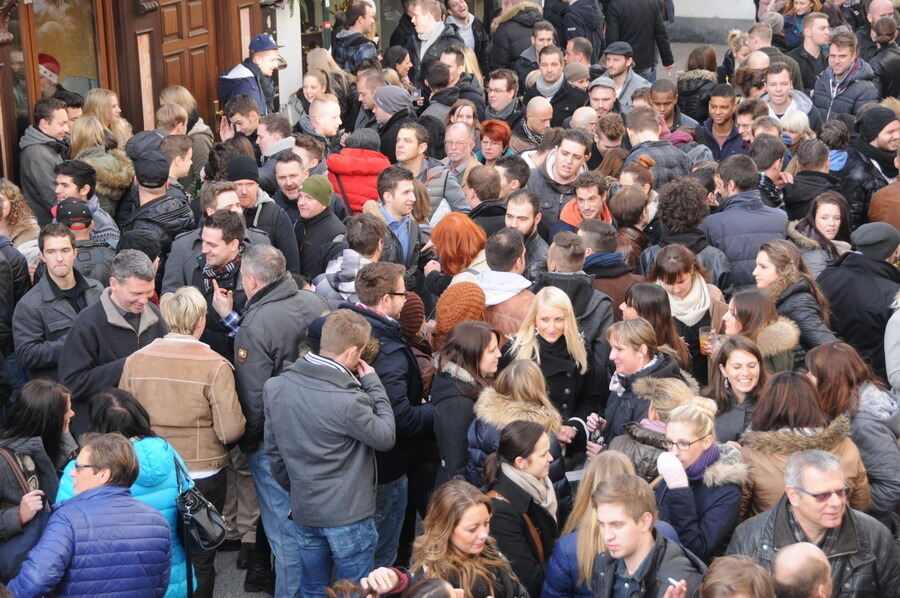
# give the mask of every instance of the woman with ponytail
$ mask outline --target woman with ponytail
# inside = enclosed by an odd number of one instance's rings
[[[517,420],[504,426],[497,451],[488,457],[484,465],[483,479],[485,487],[489,488],[488,496],[492,499],[494,513],[490,523],[490,532],[501,552],[509,559],[512,570],[527,589],[530,596],[539,596],[544,579],[544,567],[558,535],[557,502],[552,482],[549,477],[549,468],[553,458],[550,452],[551,440],[544,426],[539,423]]]
[[[657,465],[662,481],[655,489],[660,518],[672,524],[684,546],[707,562],[723,553],[738,522],[741,503],[741,488],[748,476],[748,468],[742,461],[740,451],[732,446],[716,444],[714,425],[716,406],[714,401],[695,396],[690,403],[676,408],[670,413],[666,431],[666,443],[668,451],[658,456]]]

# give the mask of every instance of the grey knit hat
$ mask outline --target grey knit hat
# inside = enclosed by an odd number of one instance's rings
[[[409,93],[404,89],[398,86],[392,85],[388,85],[380,88],[375,91],[374,98],[374,103],[381,109],[390,114],[394,114],[411,106],[411,99]]]
[[[589,91],[597,87],[604,87],[615,90],[616,88],[615,82],[609,77],[604,75],[596,78],[590,82],[588,90]]]

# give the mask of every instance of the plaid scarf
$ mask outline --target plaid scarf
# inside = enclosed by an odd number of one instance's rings
[[[791,530],[793,536],[797,542],[811,542],[817,545],[824,552],[826,556],[831,554],[833,550],[839,535],[840,527],[830,528],[818,543],[814,542],[806,537],[805,533],[793,514],[792,509],[789,505],[786,505],[787,515]]]
[[[220,287],[232,288],[234,279],[239,271],[241,260],[242,251],[239,251],[237,255],[227,263],[217,266],[211,266],[205,262],[204,256],[200,255],[200,259],[204,261],[202,269],[204,287],[206,292],[210,292],[213,288],[212,280],[216,280]]]

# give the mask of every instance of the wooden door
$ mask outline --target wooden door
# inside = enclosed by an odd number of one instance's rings
[[[216,54],[214,0],[162,0],[160,4],[161,34],[161,51],[165,86],[182,85],[193,93],[201,115],[207,123],[213,124],[214,102],[216,96],[217,74],[224,70],[219,66]]]

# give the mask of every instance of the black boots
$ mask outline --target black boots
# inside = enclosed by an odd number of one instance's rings
[[[250,550],[248,554],[247,565],[247,569],[244,584],[244,591],[249,593],[264,592],[274,595],[275,591],[275,573],[271,566],[271,558],[270,553],[257,550]]]

